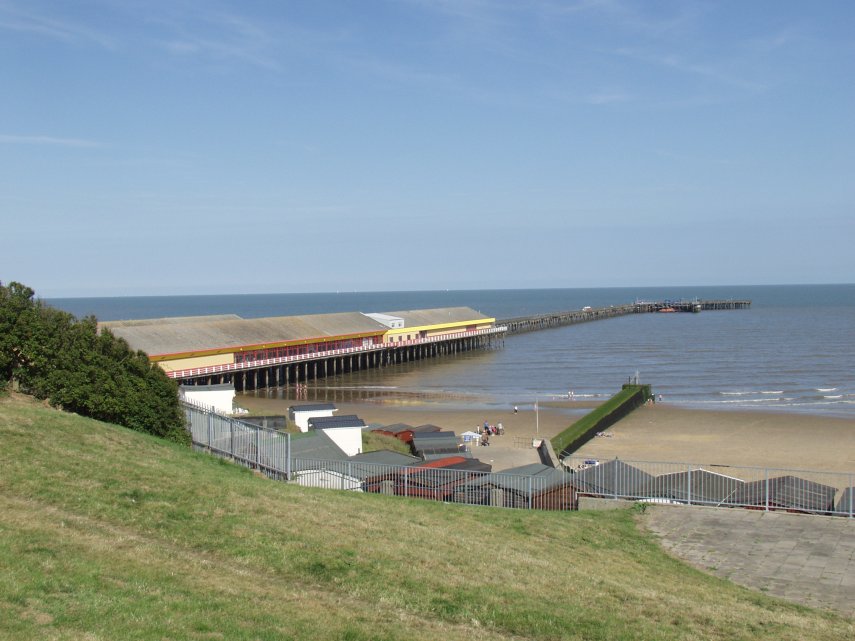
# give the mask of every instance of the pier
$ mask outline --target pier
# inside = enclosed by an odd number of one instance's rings
[[[639,301],[623,305],[548,313],[498,320],[497,324],[507,327],[507,334],[514,334],[551,328],[640,313],[655,313],[682,312],[697,313],[708,310],[738,310],[750,308],[751,300],[729,300],[653,301]]]

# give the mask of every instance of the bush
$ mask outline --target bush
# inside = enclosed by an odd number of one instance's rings
[[[7,287],[0,284],[0,381],[17,381],[21,390],[66,410],[180,442],[189,442],[178,403],[177,386],[160,368],[152,365],[144,352],[132,350],[126,342],[106,330],[99,332],[95,316],[78,320],[73,315],[53,308],[34,298],[33,289],[12,281]]]

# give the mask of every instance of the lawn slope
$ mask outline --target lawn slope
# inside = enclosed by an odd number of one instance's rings
[[[182,640],[187,639],[316,639],[369,640],[400,639],[852,639],[853,626],[843,619],[765,597],[701,573],[665,555],[649,537],[638,532],[631,513],[539,513],[446,505],[375,495],[314,490],[266,480],[240,468],[145,435],[45,408],[18,396],[0,398],[0,639]]]

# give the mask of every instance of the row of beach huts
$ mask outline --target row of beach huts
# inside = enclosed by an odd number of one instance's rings
[[[775,510],[855,517],[855,486],[852,475],[790,472],[747,468],[729,468],[732,475],[684,464],[589,460],[568,458],[555,466],[546,455],[538,462],[497,472],[473,455],[477,434],[458,435],[435,425],[367,425],[356,415],[336,416],[337,408],[331,402],[291,406],[286,417],[243,417],[235,419],[209,413],[190,422],[196,446],[251,466],[275,478],[286,478],[305,486],[378,493],[473,505],[552,510],[577,510],[581,499],[593,498]],[[388,450],[364,452],[362,435],[371,431],[394,437],[409,445],[409,454]],[[284,430],[287,426],[292,433],[286,439]]]
[[[677,503],[855,516],[855,489],[850,481],[843,489],[791,474],[767,474],[762,478],[748,481],[726,474],[686,465],[629,463],[617,459],[605,462],[567,459],[560,466],[536,463],[496,472],[472,455],[472,433],[464,437],[434,425],[367,425],[356,416],[335,416],[335,405],[324,403],[291,406],[288,420],[302,432],[291,437],[291,478],[301,485],[408,496],[446,502],[520,508],[559,510],[577,509],[580,497],[610,498],[658,503]],[[362,452],[362,434],[368,430],[395,437],[410,446],[411,454],[389,451]]]

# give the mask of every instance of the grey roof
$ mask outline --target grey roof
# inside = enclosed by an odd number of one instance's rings
[[[262,346],[290,341],[320,339],[362,334],[381,335],[389,329],[383,324],[359,312],[337,313],[250,319],[243,319],[235,315],[151,319],[127,321],[111,321],[100,323],[98,327],[107,328],[116,336],[125,339],[133,349],[142,350],[150,355],[182,354],[222,349]],[[491,318],[466,307],[387,312],[404,319],[407,327],[485,320]]]
[[[374,431],[379,431],[388,432],[393,434],[397,434],[405,431],[409,431],[413,429],[413,427],[407,424],[401,423],[376,427]]]
[[[446,459],[452,457],[472,458],[471,452],[459,450],[443,449],[434,451],[430,450],[424,450],[418,453],[424,462],[428,462]]]
[[[378,450],[374,451],[361,453],[350,457],[351,461],[363,463],[369,463],[381,465],[388,465],[407,466],[423,462],[418,458],[413,456],[390,450]]]
[[[396,473],[402,468],[421,462],[420,459],[393,451],[383,450],[358,454],[350,457],[346,470],[351,476],[363,480],[385,474]]]
[[[415,434],[412,443],[413,450],[418,454],[422,452],[426,453],[457,452],[459,448],[459,444],[456,435],[447,432],[445,433]]]
[[[345,461],[349,458],[334,441],[322,431],[310,432],[301,435],[291,435],[291,450],[293,459],[306,459],[307,461],[303,463],[294,462],[294,469],[309,469],[314,466],[308,461]]]
[[[488,320],[492,318],[484,315],[468,307],[452,307],[446,308],[383,312],[387,315],[402,318],[406,328],[470,321]]]
[[[571,473],[571,483],[581,492],[596,494],[617,494],[621,496],[634,496],[639,488],[651,480],[653,476],[618,459],[614,459],[599,465],[589,467],[580,471]]]
[[[446,469],[453,469],[470,471],[475,472],[486,472],[488,473],[492,471],[492,465],[483,462],[475,458],[471,458],[459,463],[457,463],[446,467]]]
[[[457,439],[456,435],[454,431],[432,431],[428,432],[418,432],[414,434],[414,439],[417,439],[427,441],[433,439],[443,439],[452,438]]]
[[[341,415],[343,416],[323,417],[316,417],[308,419],[308,428],[316,430],[351,427],[365,427],[364,421],[356,415]]]
[[[336,406],[331,403],[315,403],[311,404],[293,405],[288,408],[290,412],[294,412],[325,411],[336,410]]]
[[[353,334],[383,334],[388,328],[358,312],[340,313],[254,319],[224,318],[217,317],[213,320],[203,318],[187,319],[183,322],[169,322],[174,319],[158,319],[128,323],[124,321],[102,323],[101,327],[107,327],[117,336],[125,339],[133,349],[143,350],[150,355],[180,354],[218,349],[260,346],[298,340],[331,338]]]
[[[666,498],[678,501],[688,501],[702,503],[720,504],[727,502],[744,486],[745,482],[740,479],[701,469],[691,471],[666,474],[654,477],[639,486],[637,490],[637,496],[653,498]]]
[[[537,492],[563,485],[569,485],[571,476],[562,470],[538,463],[534,463],[504,470],[498,473],[480,476],[473,479],[465,484],[466,488],[473,489],[480,487],[498,487],[510,491],[527,493],[529,488],[528,477],[540,479],[532,489]]]
[[[834,497],[836,493],[836,488],[797,477],[787,475],[768,479],[768,490],[766,479],[747,483],[735,493],[729,502],[737,504],[750,505],[766,505],[767,495],[770,506],[813,512],[825,512],[834,510]]]
[[[427,433],[435,432],[439,432],[444,431],[440,427],[435,425],[429,424],[425,424],[412,428],[414,432]]]

